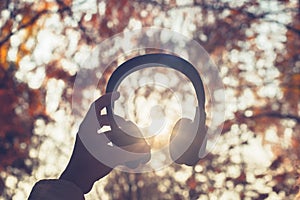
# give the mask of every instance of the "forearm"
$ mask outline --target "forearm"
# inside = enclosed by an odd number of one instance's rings
[[[62,174],[59,179],[69,181],[73,183],[81,189],[84,194],[88,193],[92,188],[94,183],[108,174],[112,169],[103,164],[94,158],[87,150],[82,143],[79,137],[77,136],[75,144],[76,148],[74,148],[71,158],[66,168]]]

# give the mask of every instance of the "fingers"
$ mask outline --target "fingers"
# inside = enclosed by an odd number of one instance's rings
[[[107,115],[99,115],[98,120],[101,128],[104,126],[110,126],[110,121]]]
[[[150,147],[145,140],[140,137],[134,137],[127,134],[132,132],[132,135],[140,135],[138,127],[136,127],[134,123],[128,122],[122,118],[118,116],[114,115],[114,119],[121,128],[126,130],[116,129],[111,128],[111,131],[105,132],[102,134],[92,134],[104,126],[111,126],[112,120],[106,115],[101,115],[99,111],[108,106],[119,98],[120,94],[117,92],[113,93],[108,93],[102,96],[95,101],[91,106],[85,118],[80,126],[81,127],[79,133],[81,139],[86,146],[85,146],[94,157],[101,162],[108,166],[113,167],[124,164],[129,161],[132,161],[140,163],[147,163],[151,156],[150,153]],[[114,141],[119,141],[124,145],[117,145],[119,142],[114,143]],[[114,144],[113,146],[107,144],[111,142]]]
[[[112,92],[114,93],[109,93],[105,94],[97,99],[95,102],[95,107],[97,111],[99,111],[103,109],[105,107],[109,105],[113,102],[117,100],[120,96],[120,93],[118,92]]]
[[[114,93],[109,93],[105,94],[97,99],[94,103],[95,107],[96,115],[97,118],[99,123],[100,123],[100,127],[102,127],[106,125],[110,125],[108,117],[105,115],[100,115],[100,111],[105,107],[109,105],[113,102],[117,100],[120,96],[119,92],[112,92]]]
[[[118,146],[124,146],[136,143],[144,142],[146,145],[147,143],[144,138],[142,133],[139,129],[133,122],[124,120],[124,119],[119,116],[115,115],[114,114],[114,118],[118,126],[117,128],[113,128],[111,131],[104,132],[103,134],[104,134],[109,138],[112,143]]]
[[[136,128],[135,124],[133,122],[124,120],[124,119],[116,115],[115,114],[114,118],[117,124],[123,129],[124,126],[126,130],[127,129],[130,128],[135,128],[135,129],[131,130],[131,131],[135,130],[136,131]],[[111,122],[109,117],[107,116],[109,115],[98,115],[98,120],[100,124],[100,127],[106,126],[110,126]]]
[[[109,117],[107,116],[109,115],[102,115],[98,114],[97,117],[100,124],[100,127],[106,126],[110,126],[111,125],[111,121]],[[114,119],[119,126],[122,127],[126,124],[128,124],[126,123],[130,124],[131,127],[132,125],[134,123],[130,122],[133,123],[131,124],[121,117],[117,115],[114,115]]]
[[[120,161],[119,164],[124,165],[132,169],[136,168],[137,167],[141,164],[145,164],[150,161],[151,157],[151,150],[150,146],[144,143],[136,143],[134,144],[125,146],[121,147],[121,148],[127,152]]]
[[[143,164],[147,163],[151,158],[151,151],[150,146],[146,143],[142,142],[132,143],[134,144],[125,145],[121,147],[114,145],[108,145],[108,142],[110,142],[104,134],[99,134],[87,136],[87,134],[82,134],[80,137],[84,144],[89,144],[86,147],[93,156],[99,161],[107,166],[114,168],[119,165],[126,165],[127,162],[131,162]],[[134,166],[129,168],[135,168]],[[136,166],[138,165],[133,165]]]
[[[130,152],[137,153],[149,153],[150,151],[150,147],[147,143],[141,142],[137,143],[136,143],[129,145],[121,147],[123,149]]]

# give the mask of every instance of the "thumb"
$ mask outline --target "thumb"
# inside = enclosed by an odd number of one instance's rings
[[[146,163],[150,160],[151,156],[150,151],[150,146],[143,143],[135,143],[133,144],[120,147],[116,146],[108,147],[109,148],[105,149],[109,151],[110,159],[111,157],[110,162],[114,165],[113,167],[117,166],[118,165],[126,165],[126,163],[134,162],[137,163]]]
[[[145,164],[150,161],[151,157],[151,152],[150,154],[151,149],[152,148],[148,145],[144,143],[136,143],[131,145],[120,147],[123,149],[129,152],[133,152],[137,154],[128,154],[129,156],[125,158],[122,162],[122,164],[124,164],[128,167],[133,169],[139,166],[139,164]]]
[[[135,143],[130,145],[122,146],[121,148],[127,151],[139,154],[150,153],[150,149],[151,149],[149,145],[147,143],[141,142],[137,142],[139,143]]]

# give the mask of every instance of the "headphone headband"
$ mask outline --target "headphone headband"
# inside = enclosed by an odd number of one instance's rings
[[[148,54],[135,57],[125,62],[118,67],[112,74],[108,82],[106,89],[106,93],[113,92],[115,88],[119,86],[123,79],[124,79],[130,74],[138,70],[150,67],[166,67],[174,69],[182,73],[189,78],[193,85],[195,89],[198,102],[198,108],[204,110],[205,104],[205,94],[202,80],[197,70],[192,64],[185,60],[177,56],[168,54],[160,53],[155,54]],[[112,113],[113,104],[107,107],[107,113],[110,118],[113,119],[113,111]]]

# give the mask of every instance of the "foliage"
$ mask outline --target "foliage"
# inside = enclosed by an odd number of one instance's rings
[[[207,50],[218,67],[226,88],[227,106],[226,120],[218,147],[195,167],[191,169],[175,165],[170,166],[164,173],[126,174],[115,171],[107,179],[105,191],[111,195],[109,199],[186,199],[207,198],[231,196],[242,199],[292,199],[300,198],[299,158],[300,152],[300,24],[300,2],[291,0],[257,1],[218,1],[208,0],[180,1],[170,0],[132,1],[126,0],[92,1],[51,0],[31,1],[7,0],[0,3],[1,16],[0,21],[1,32],[0,37],[0,102],[2,106],[0,117],[0,193],[8,199],[11,194],[4,190],[7,175],[13,175],[19,178],[30,173],[42,163],[39,159],[31,156],[30,150],[38,147],[46,138],[36,134],[36,121],[41,120],[46,124],[55,121],[53,113],[61,109],[66,109],[66,105],[71,103],[71,91],[76,71],[80,66],[80,53],[86,49],[93,47],[105,39],[125,30],[150,26],[166,27],[191,37],[202,45]],[[64,85],[59,102],[54,108],[47,106],[47,96],[52,80],[63,81]],[[260,154],[245,156],[245,149],[259,149],[272,155],[267,165],[259,164],[254,160],[259,160]],[[48,37],[54,38],[51,42],[43,41]]]

